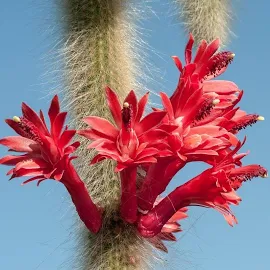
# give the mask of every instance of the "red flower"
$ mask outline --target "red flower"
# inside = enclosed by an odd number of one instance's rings
[[[215,40],[208,44],[204,39],[200,44],[198,48],[195,57],[192,63],[192,50],[194,42],[193,36],[190,34],[188,42],[185,49],[185,60],[186,64],[184,68],[181,62],[177,56],[173,56],[176,65],[181,73],[185,74],[185,72],[189,73],[193,73],[198,75],[200,81],[204,80],[208,80],[220,75],[226,70],[229,63],[231,63],[235,55],[235,54],[229,51],[225,51],[216,53],[219,48],[220,44],[219,38]]]
[[[266,177],[267,173],[266,169],[259,165],[252,165],[241,167],[236,167],[237,164],[241,164],[240,161],[246,154],[236,154],[242,144],[239,143],[236,148],[229,153],[226,157],[217,164],[184,184],[178,187],[165,198],[150,211],[145,215],[142,214],[139,218],[138,225],[139,232],[145,237],[152,237],[159,233],[164,225],[174,214],[177,210],[187,206],[191,206],[193,205],[214,208],[223,214],[226,220],[231,226],[238,221],[236,220],[230,209],[230,204],[238,205],[241,200],[234,191],[239,188],[243,182],[254,177]]]
[[[25,154],[17,155],[8,155],[0,159],[0,164],[14,166],[8,173],[12,178],[24,176],[33,176],[22,183],[25,184],[37,180],[37,185],[47,179],[52,179],[62,182],[65,186],[70,194],[78,213],[88,229],[94,232],[98,231],[101,225],[101,216],[99,211],[90,198],[86,188],[76,172],[70,161],[76,157],[69,156],[80,146],[79,142],[70,143],[76,132],[75,130],[69,130],[67,126],[63,129],[67,112],[60,112],[58,97],[54,96],[48,113],[51,126],[50,131],[47,127],[42,111],[41,110],[39,115],[23,102],[22,107],[22,117],[15,116],[13,119],[7,119],[6,123],[17,132],[20,136],[14,136],[6,137],[0,140],[0,144],[8,147],[9,151],[20,152]]]
[[[143,210],[150,210],[158,195],[164,191],[173,177],[187,162],[196,161],[203,161],[208,163],[219,155],[219,152],[237,143],[238,141],[236,137],[225,129],[214,125],[209,124],[200,126],[192,126],[198,114],[203,114],[205,109],[201,89],[197,89],[192,96],[186,103],[179,102],[177,108],[174,108],[169,98],[165,93],[161,93],[162,102],[167,115],[162,121],[168,125],[178,127],[171,132],[163,143],[167,142],[167,157],[158,158],[158,160],[156,164],[151,165],[147,172],[147,175],[138,195],[139,199],[139,207]]]
[[[188,162],[197,161],[201,161],[211,164],[219,160],[222,155],[232,146],[237,145],[238,141],[235,135],[241,129],[258,121],[264,118],[256,114],[248,115],[234,106],[241,100],[243,94],[233,82],[225,81],[211,81],[212,78],[219,75],[224,72],[234,56],[233,52],[226,52],[216,53],[220,42],[216,40],[209,45],[203,40],[192,63],[192,48],[194,40],[191,34],[189,41],[186,47],[185,54],[186,65],[183,67],[181,61],[176,57],[173,58],[181,74],[177,88],[170,99],[165,93],[161,93],[162,102],[164,109],[167,113],[162,122],[167,125],[171,125],[175,127],[163,142],[163,145],[168,153],[166,156],[158,158],[157,163],[153,164],[148,168],[145,180],[138,194],[139,202],[139,207],[143,210],[150,210],[157,196],[163,192],[173,177]]]
[[[203,39],[192,62],[192,49],[194,40],[191,34],[185,50],[185,55],[186,65],[183,67],[181,62],[178,57],[174,56],[173,59],[181,74],[176,90],[170,99],[175,112],[177,111],[176,116],[180,117],[179,110],[181,111],[186,102],[195,106],[201,102],[201,112],[195,117],[196,122],[200,121],[208,116],[210,111],[231,106],[237,98],[237,94],[241,92],[233,82],[225,81],[207,81],[214,77],[218,76],[225,71],[229,63],[233,60],[234,54],[228,51],[216,53],[219,47],[219,40],[217,39],[212,42],[208,45]],[[178,105],[182,103],[182,107]],[[211,114],[214,118],[214,113]]]
[[[79,134],[94,141],[89,146],[89,148],[94,148],[100,153],[90,162],[93,164],[107,158],[112,159],[117,161],[116,171],[121,171],[126,168],[133,165],[147,163],[147,164],[157,162],[155,157],[160,151],[156,148],[151,146],[151,143],[155,143],[168,135],[165,131],[156,128],[160,123],[166,114],[166,112],[153,112],[147,115],[141,120],[148,97],[148,93],[138,102],[133,90],[131,91],[125,100],[122,109],[119,100],[115,93],[110,88],[106,87],[106,94],[109,107],[117,128],[107,120],[103,118],[92,116],[87,117],[83,120],[92,128],[79,131]]]
[[[105,119],[92,116],[85,118],[85,122],[91,126],[91,129],[79,131],[80,134],[94,141],[89,146],[89,148],[94,148],[100,153],[90,162],[93,164],[107,158],[117,161],[116,172],[120,171],[122,192],[121,193],[121,215],[124,220],[130,223],[134,223],[137,218],[137,203],[136,188],[137,166],[143,164],[156,163],[156,156],[163,154],[159,149],[150,145],[162,141],[160,140],[168,135],[166,131],[156,128],[167,113],[165,112],[153,112],[141,119],[148,99],[148,93],[138,102],[136,96],[132,90],[125,100],[122,108],[117,95],[107,86],[106,91],[108,105],[116,125],[116,127]]]

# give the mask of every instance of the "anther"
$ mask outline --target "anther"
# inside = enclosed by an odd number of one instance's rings
[[[14,122],[19,123],[21,122],[21,120],[18,116],[14,116],[13,119]]]

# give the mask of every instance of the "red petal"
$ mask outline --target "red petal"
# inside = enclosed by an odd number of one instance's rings
[[[230,81],[220,80],[211,80],[209,81],[205,81],[203,84],[203,92],[205,93],[214,92],[218,94],[227,94],[225,95],[233,94],[240,91],[236,84]]]
[[[17,164],[17,163],[29,158],[30,157],[24,156],[16,156],[8,155],[0,159],[0,164],[5,165],[10,165],[12,166]]]
[[[194,156],[199,155],[207,155],[205,156],[209,155],[211,156],[215,155],[213,156],[218,156],[218,153],[216,151],[212,150],[192,150],[192,152],[190,153],[185,153],[185,155],[190,155],[188,156],[196,155]]]
[[[92,159],[90,164],[92,165],[97,163],[107,158],[107,156],[99,154],[97,155]]]
[[[1,144],[8,147],[12,150],[19,152],[33,152],[38,145],[36,142],[30,139],[19,136],[9,136],[2,139],[0,139],[0,144]]]
[[[185,58],[186,64],[189,64],[191,62],[192,58],[192,49],[194,41],[194,39],[191,33],[189,36],[189,40],[186,46],[185,51]]]
[[[64,125],[67,114],[67,112],[64,112],[60,113],[56,116],[52,125],[52,134],[56,140],[57,139],[58,139],[60,135]]]
[[[144,159],[140,160],[137,161],[137,159],[134,163],[134,164],[138,164],[149,163],[156,163],[157,161],[157,159],[153,157],[145,157]]]
[[[189,135],[198,134],[206,134],[210,136],[221,136],[223,134],[227,134],[228,132],[222,128],[218,126],[209,125],[206,125],[202,126],[194,127],[190,130]]]
[[[207,46],[207,44],[206,40],[202,40],[199,46],[194,59],[194,63],[197,63],[200,59],[204,52]]]
[[[162,232],[168,233],[175,232],[179,232],[181,231],[180,226],[176,223],[166,223],[162,228]]]
[[[29,179],[23,182],[21,185],[24,185],[30,182],[37,180],[39,180],[38,183],[39,186],[39,182],[43,180],[45,180],[47,179],[40,175],[38,176],[36,176]]]
[[[182,73],[183,72],[183,68],[182,64],[180,60],[177,56],[172,56],[172,58],[179,71]]]
[[[135,130],[139,138],[139,136],[140,136],[149,130],[155,127],[160,123],[167,113],[166,112],[158,111],[156,112],[152,112],[142,119],[142,121],[135,126]]]
[[[159,151],[158,149],[154,148],[150,147],[152,148],[147,148],[142,151],[136,158],[136,160],[146,159],[144,158],[151,156],[155,156]]]
[[[176,212],[169,220],[169,222],[175,222],[188,217],[188,215],[184,212],[180,210]]]
[[[48,167],[48,165],[44,160],[36,158],[37,159],[31,159],[22,161],[18,163],[15,167],[14,171],[15,173],[19,170],[23,168],[24,169],[44,169]]]
[[[77,131],[78,134],[92,140],[103,139],[113,140],[114,142],[115,138],[112,138],[110,135],[103,133],[96,131],[98,130],[90,129],[84,129],[86,130],[81,130]]]
[[[46,128],[46,132],[48,136],[49,135],[49,131],[47,127],[44,115],[41,109],[39,113],[40,115],[40,119],[41,119],[43,123],[45,128]]]
[[[37,175],[43,176],[47,171],[48,170],[40,169],[26,169],[23,168],[19,169],[19,170],[15,172],[15,176],[17,177],[26,176],[39,176]]]
[[[57,146],[56,146],[54,141],[51,137],[45,136],[43,143],[42,150],[50,160],[53,164],[54,163],[58,162],[59,156],[59,152]]]
[[[167,112],[169,119],[169,120],[173,120],[174,118],[174,113],[173,108],[171,102],[169,98],[166,94],[166,93],[161,92],[160,94],[162,101],[163,106]]]
[[[138,104],[138,109],[135,121],[136,123],[140,121],[143,115],[145,108],[146,105],[148,100],[149,94],[149,92],[145,94],[140,100]]]
[[[155,130],[151,130],[145,133],[139,138],[140,140],[140,142],[154,142],[165,139],[168,135],[168,133],[160,129],[153,129]]]
[[[67,130],[63,132],[58,142],[58,145],[60,149],[64,148],[72,139],[76,133],[76,130]]]
[[[109,136],[112,140],[115,140],[118,135],[119,132],[117,128],[116,128],[107,120],[103,118],[94,116],[90,116],[83,119],[87,124],[91,126],[91,128],[101,133],[101,134],[105,134],[106,138],[107,137]]]
[[[72,144],[65,148],[64,153],[65,154],[70,154],[74,152],[80,145],[80,142],[77,141],[73,143]]]
[[[59,114],[60,110],[59,100],[57,95],[55,95],[51,102],[51,103],[48,113],[50,119],[51,125],[52,126],[55,119],[58,114]]]
[[[218,39],[216,39],[210,43],[205,50],[203,55],[202,56],[201,60],[200,58],[200,63],[205,64],[203,63],[207,63],[207,62],[214,54],[218,49],[220,45],[220,40]]]
[[[121,106],[118,98],[114,91],[112,90],[108,87],[106,87],[106,92],[107,102],[110,110],[115,122],[119,129],[122,125],[122,116],[121,112],[122,108]]]
[[[22,110],[23,116],[31,122],[38,128],[41,133],[47,134],[47,129],[44,125],[44,124],[35,111],[26,104],[24,103],[22,103]]]

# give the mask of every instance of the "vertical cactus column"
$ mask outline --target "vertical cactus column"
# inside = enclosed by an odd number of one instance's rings
[[[67,85],[66,98],[73,116],[72,121],[77,129],[83,128],[82,118],[89,115],[95,115],[110,118],[110,115],[105,104],[105,86],[107,85],[114,89],[122,99],[132,89],[136,89],[138,85],[135,79],[137,72],[135,58],[136,44],[137,40],[136,33],[131,17],[135,14],[130,7],[128,1],[124,0],[65,0],[61,5],[65,27],[66,42],[64,49]],[[96,235],[92,235],[84,229],[80,229],[79,256],[75,268],[87,270],[100,269],[116,270],[123,269],[146,269],[146,263],[149,252],[148,245],[137,234],[134,228],[122,223],[118,214],[120,194],[120,182],[117,175],[114,171],[114,164],[110,161],[92,166],[88,165],[94,153],[86,149],[87,145],[83,140],[79,151],[77,166],[80,175],[87,185],[90,194],[97,204],[103,208],[104,223],[100,232]]]
[[[231,33],[230,29],[231,11],[230,5],[232,0],[174,0],[179,6],[181,16],[185,27],[187,31],[192,33],[197,44],[203,39],[205,39],[209,42],[217,38],[220,38],[222,45],[226,44],[228,42],[229,34]]]

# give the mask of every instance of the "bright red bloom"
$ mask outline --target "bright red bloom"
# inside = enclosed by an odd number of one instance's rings
[[[89,146],[89,148],[94,148],[100,153],[90,162],[93,164],[107,158],[112,159],[117,161],[116,171],[121,171],[126,168],[137,164],[150,163],[155,163],[157,154],[160,154],[158,149],[150,145],[157,142],[168,135],[165,131],[156,128],[160,123],[166,114],[166,112],[153,112],[141,119],[148,99],[148,93],[138,102],[133,90],[131,91],[121,107],[118,97],[110,88],[106,87],[106,94],[109,107],[117,128],[105,119],[98,117],[90,116],[85,118],[84,120],[92,128],[79,131],[79,134],[94,141]]]
[[[254,177],[266,177],[267,173],[266,169],[259,165],[252,165],[240,167],[235,166],[241,164],[240,160],[247,154],[236,154],[242,144],[239,143],[236,148],[229,153],[226,157],[217,164],[184,184],[178,187],[165,198],[150,211],[144,215],[142,214],[138,222],[138,231],[145,237],[153,237],[161,231],[163,226],[174,214],[177,210],[187,206],[201,206],[214,208],[223,214],[226,220],[231,226],[238,221],[236,220],[230,209],[230,204],[238,205],[241,200],[234,191],[239,188],[243,182]]]
[[[198,114],[203,114],[205,108],[201,89],[199,88],[186,103],[179,102],[176,109],[173,107],[169,98],[165,93],[161,93],[162,102],[167,115],[162,121],[168,125],[178,127],[171,132],[163,143],[167,143],[166,149],[168,153],[167,157],[158,158],[157,163],[150,166],[147,172],[147,175],[138,195],[139,201],[139,207],[143,210],[150,210],[158,195],[164,191],[173,177],[187,162],[198,161],[203,161],[208,163],[219,155],[219,152],[233,145],[237,144],[238,141],[236,137],[225,129],[214,125],[209,124],[200,126],[194,126],[193,124]]]
[[[166,156],[158,158],[157,163],[153,164],[148,168],[145,180],[138,194],[140,210],[150,210],[157,196],[163,192],[173,177],[187,162],[198,161],[202,161],[211,164],[219,160],[226,151],[232,146],[237,146],[238,140],[235,135],[238,131],[254,123],[258,120],[263,120],[263,117],[256,115],[248,115],[234,106],[241,100],[243,94],[233,82],[227,81],[209,80],[224,72],[235,55],[231,52],[224,52],[216,53],[220,42],[216,40],[209,45],[203,40],[192,63],[192,48],[194,41],[191,34],[189,41],[186,47],[185,54],[186,65],[183,67],[181,62],[178,57],[172,57],[180,72],[180,78],[176,90],[170,99],[165,93],[161,93],[162,102],[164,109],[167,113],[162,122],[167,126],[172,125],[174,128],[163,142],[163,145],[168,153]]]
[[[212,42],[208,45],[206,41],[203,40],[200,45],[192,63],[192,49],[194,40],[191,34],[185,50],[185,55],[186,65],[183,67],[181,62],[178,57],[174,56],[173,59],[181,74],[176,90],[170,99],[175,112],[181,110],[181,106],[179,109],[179,103],[184,104],[187,102],[191,105],[195,106],[201,102],[201,113],[196,116],[196,122],[200,121],[208,116],[210,111],[231,106],[237,98],[237,94],[241,92],[233,82],[225,81],[208,81],[211,79],[223,73],[226,69],[229,63],[233,60],[234,54],[228,51],[216,53],[219,47],[219,40],[217,39]],[[179,112],[175,116],[180,117]]]
[[[193,36],[190,34],[188,42],[185,49],[185,60],[186,64],[184,68],[181,62],[177,56],[173,56],[174,61],[180,72],[184,74],[186,72],[193,74],[197,74],[200,81],[205,80],[209,80],[213,78],[222,74],[226,70],[229,63],[231,63],[235,55],[229,51],[225,51],[216,53],[219,48],[220,44],[219,38],[215,40],[208,44],[204,39],[200,44],[198,48],[195,56],[192,63],[192,50],[194,42]]]
[[[0,164],[14,166],[8,173],[12,178],[24,176],[33,176],[22,184],[37,180],[37,185],[47,179],[53,179],[64,184],[70,194],[78,213],[88,229],[94,232],[98,231],[101,225],[101,216],[97,208],[92,201],[83,182],[82,182],[70,161],[76,157],[69,156],[80,146],[79,142],[70,143],[76,132],[75,130],[69,130],[67,126],[63,129],[67,112],[60,112],[58,97],[54,96],[48,113],[51,126],[49,130],[45,122],[44,116],[41,110],[39,115],[23,102],[22,107],[22,117],[15,116],[13,119],[7,119],[6,123],[17,132],[20,136],[11,136],[0,139],[0,144],[8,147],[10,152],[11,151],[24,153],[20,155],[8,155],[0,159]]]
[[[148,99],[148,93],[138,102],[133,90],[131,91],[124,101],[123,106],[121,106],[118,97],[108,86],[106,89],[106,96],[110,110],[116,125],[116,127],[105,119],[92,116],[85,118],[85,122],[91,126],[90,129],[79,131],[80,134],[94,141],[89,146],[89,148],[94,148],[100,153],[90,162],[93,164],[107,158],[112,159],[117,161],[116,171],[120,171],[122,192],[121,193],[121,215],[124,220],[130,223],[134,223],[137,218],[137,204],[136,187],[137,165],[154,163],[157,161],[156,156],[166,153],[151,145],[155,143],[161,142],[161,139],[167,136],[167,132],[163,130],[156,128],[167,113],[165,112],[153,112],[141,119]]]

